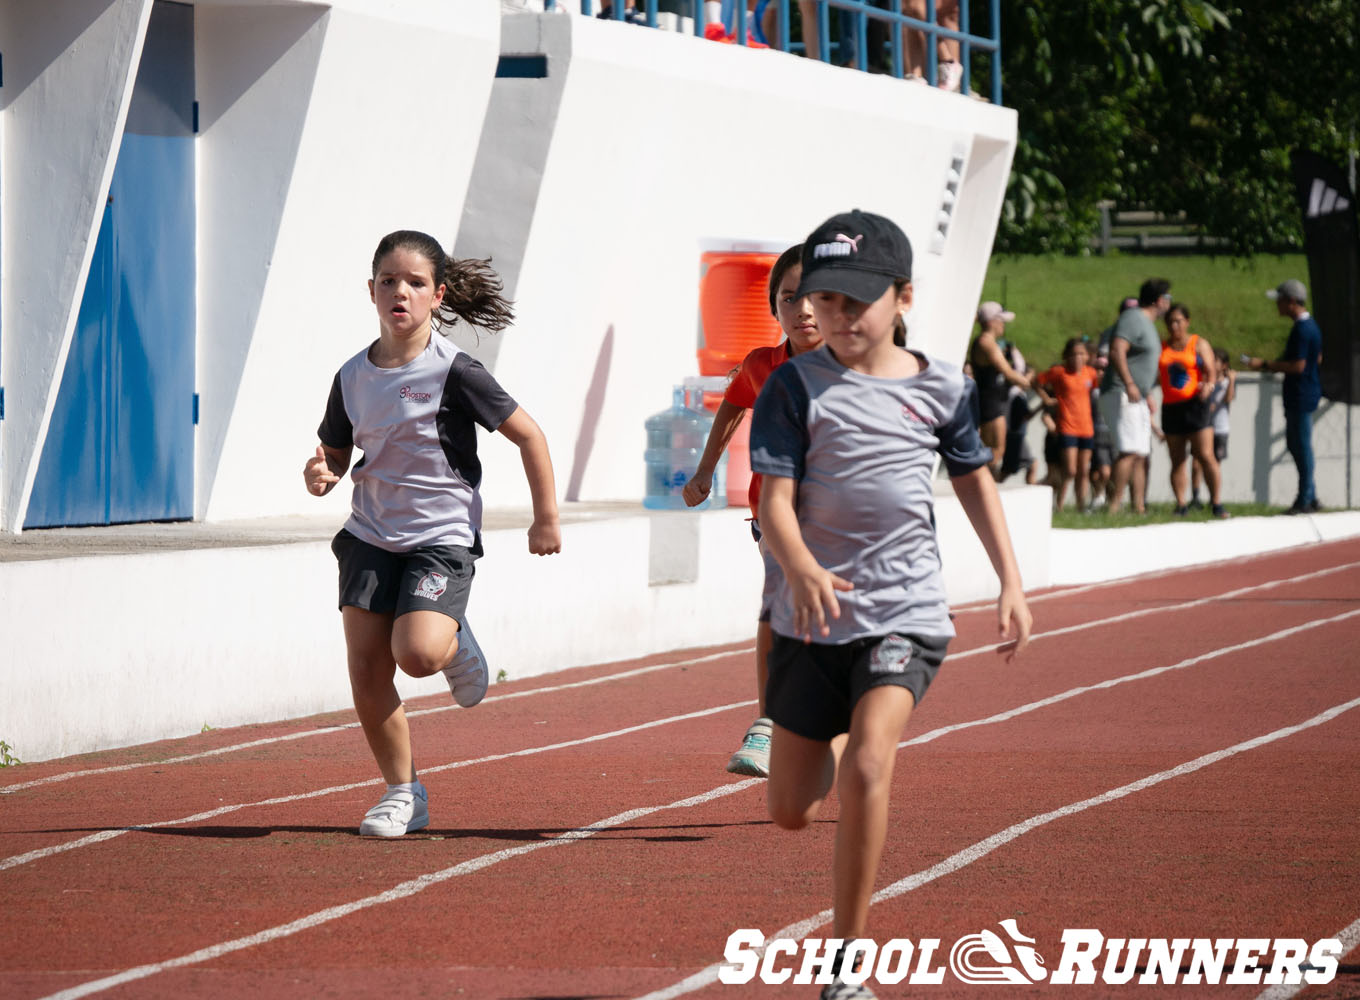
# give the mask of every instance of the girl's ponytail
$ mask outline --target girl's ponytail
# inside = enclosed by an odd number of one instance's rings
[[[435,279],[445,285],[445,294],[437,312],[440,327],[451,326],[460,319],[475,327],[495,333],[510,325],[514,316],[512,303],[503,296],[503,284],[499,275],[490,265],[490,259],[457,259],[445,256]]]

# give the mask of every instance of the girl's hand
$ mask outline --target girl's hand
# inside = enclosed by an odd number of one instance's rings
[[[1013,624],[1015,631],[1015,638],[1010,642],[1003,641],[996,651],[1000,655],[1005,656],[1008,662],[1014,659],[1028,644],[1032,626],[1032,616],[1028,607],[1022,588],[1017,586],[1003,587],[998,600],[998,619],[999,633],[1003,640],[1010,636]]]
[[[308,492],[316,496],[324,495],[339,481],[339,477],[332,471],[322,446],[318,445],[314,456],[308,460],[304,467],[304,479]]]
[[[853,584],[820,566],[790,577],[794,608],[794,633],[805,642],[811,642],[814,628],[817,636],[826,637],[830,632],[827,616],[835,620],[841,615],[836,591],[847,592],[853,590]]]
[[[528,542],[530,553],[541,556],[559,553],[561,549],[560,523],[556,517],[550,519],[536,520],[531,524],[528,533]]]
[[[711,474],[702,470],[697,470],[693,477],[683,486],[682,496],[687,506],[693,507],[703,502],[709,495],[712,484]]]

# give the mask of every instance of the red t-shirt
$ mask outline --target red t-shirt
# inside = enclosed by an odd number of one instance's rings
[[[1076,373],[1069,372],[1064,365],[1056,365],[1040,375],[1038,381],[1059,403],[1058,423],[1059,434],[1080,438],[1093,437],[1094,431],[1090,392],[1099,384],[1099,374],[1092,366],[1085,366]]]
[[[757,347],[749,353],[738,368],[724,395],[725,402],[743,409],[751,409],[764,383],[774,369],[789,359],[789,346],[787,339],[774,347]],[[761,481],[762,477],[756,473],[752,473],[748,490],[748,500],[753,516],[758,516]]]

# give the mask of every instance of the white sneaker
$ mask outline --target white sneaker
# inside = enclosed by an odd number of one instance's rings
[[[459,648],[452,661],[443,671],[455,700],[461,707],[470,708],[479,703],[487,693],[489,682],[489,670],[484,655],[471,630],[469,623],[464,619],[458,634]]]
[[[359,835],[371,837],[396,837],[425,828],[429,823],[426,788],[419,782],[415,782],[414,791],[389,786],[379,803],[367,812],[359,828]]]
[[[939,64],[938,68],[939,78],[939,87],[947,91],[957,92],[961,88],[963,72],[961,63],[954,61],[947,61]]]

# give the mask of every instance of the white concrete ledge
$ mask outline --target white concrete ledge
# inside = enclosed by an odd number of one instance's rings
[[[0,736],[22,760],[35,761],[196,733],[205,725],[227,727],[346,709],[351,705],[335,591],[335,569],[326,524],[307,532],[291,522],[263,535],[285,541],[243,547],[228,524],[218,532],[233,546],[81,555],[56,550],[54,557],[0,561],[0,606],[6,610],[0,647]],[[494,669],[516,679],[569,667],[754,638],[762,572],[743,509],[657,513],[615,505],[610,511],[564,523],[562,555],[542,559],[528,554],[523,527],[488,530],[468,613]],[[944,492],[937,501],[937,515],[951,600],[974,600],[995,592],[995,578],[953,497]],[[1028,587],[1048,584],[1048,489],[1022,488],[1002,491]],[[442,676],[418,681],[398,675],[403,697],[446,692]],[[107,551],[114,528],[99,533]],[[143,538],[149,526],[128,526]]]
[[[1052,530],[1050,576],[1054,586],[1099,582],[1167,569],[1200,564],[1360,535],[1360,510],[1309,515],[1235,518],[1227,521],[1180,523],[1104,529]]]

